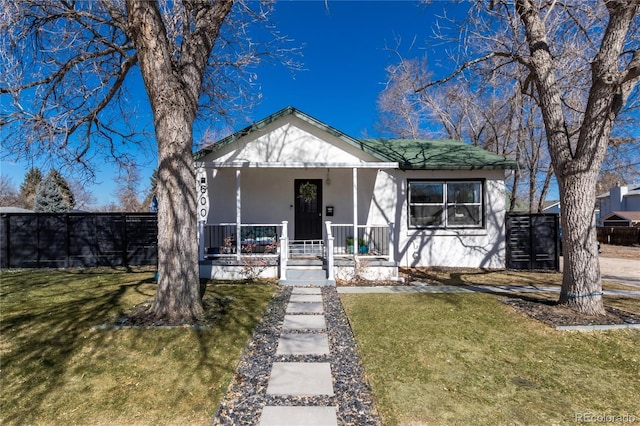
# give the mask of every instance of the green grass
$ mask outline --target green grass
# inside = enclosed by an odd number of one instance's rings
[[[155,290],[152,273],[35,271],[3,271],[1,276],[0,297],[1,329],[0,351],[1,377],[1,424],[117,424],[140,425],[175,424],[209,424],[231,378],[243,348],[254,327],[275,290],[273,285],[209,285],[205,297],[234,297],[229,308],[211,330],[196,331],[187,328],[157,329],[95,330],[92,326],[109,322],[128,309],[153,297]]]
[[[496,296],[484,294],[388,295],[341,295],[342,300],[352,326],[367,375],[372,386],[377,405],[386,426],[417,424],[441,425],[492,424],[516,424],[537,425],[574,423],[580,413],[616,415],[633,415],[640,421],[640,401],[638,390],[640,371],[640,330],[583,333],[575,332],[560,332],[515,313],[510,307],[499,302]]]

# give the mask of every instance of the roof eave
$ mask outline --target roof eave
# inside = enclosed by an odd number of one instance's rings
[[[515,170],[517,167],[517,165],[509,164],[499,164],[491,165],[493,164],[481,165],[469,165],[467,164],[463,165],[449,164],[445,165],[423,166],[416,166],[404,164],[400,163],[399,168],[402,170]]]

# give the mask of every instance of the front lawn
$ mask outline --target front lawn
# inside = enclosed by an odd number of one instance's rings
[[[554,293],[526,293],[530,298],[550,301],[558,299],[558,295],[562,282],[562,273],[556,272],[538,272],[507,270],[485,270],[474,268],[439,268],[400,268],[400,272],[407,282],[417,282],[430,285],[465,286],[503,286],[516,287],[523,286],[540,288],[544,287],[557,288],[558,292]],[[615,296],[604,296],[605,305],[633,313],[640,314],[640,304],[637,297]],[[615,290],[638,291],[639,288],[612,281],[602,280],[602,290]]]
[[[2,271],[0,291],[1,335],[0,351],[1,373],[1,424],[77,424],[108,425],[209,424],[232,376],[241,353],[275,288],[269,285],[209,285],[204,298],[226,301],[216,316],[218,319],[210,330],[192,330],[188,328],[97,330],[91,326],[112,322],[123,312],[154,296],[153,273],[40,271]]]
[[[341,298],[352,326],[367,375],[372,386],[377,405],[386,426],[416,424],[442,425],[465,424],[570,424],[590,416],[634,416],[635,421],[640,421],[640,399],[638,393],[640,370],[640,330],[631,330],[581,333],[557,331],[520,314],[499,301],[500,296],[484,294],[344,294]]]

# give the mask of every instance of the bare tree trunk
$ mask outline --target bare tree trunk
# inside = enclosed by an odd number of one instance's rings
[[[152,308],[156,317],[168,319],[172,321],[188,321],[201,316],[203,312],[199,284],[197,231],[195,211],[196,198],[195,174],[191,152],[192,138],[191,121],[183,109],[177,108],[165,112],[160,119],[156,119],[156,131],[159,147],[158,182],[158,281],[156,295]]]
[[[601,280],[594,219],[595,189],[598,174],[597,169],[582,174],[565,177],[560,185],[560,197],[562,201],[561,220],[563,230],[571,230],[563,233],[563,246],[564,268],[562,288],[559,303],[567,305],[583,313],[598,315],[604,314],[602,299]]]
[[[188,322],[203,315],[200,290],[196,216],[196,191],[195,172],[192,155],[193,136],[192,129],[198,107],[198,100],[208,59],[225,17],[231,9],[233,1],[199,2],[185,2],[185,6],[193,13],[194,21],[186,24],[188,30],[183,37],[179,58],[176,57],[168,40],[158,3],[126,0],[132,38],[137,49],[141,71],[153,110],[159,159],[157,188],[158,198],[158,285],[152,309],[156,317],[166,319],[172,322]]]
[[[509,212],[511,213],[515,211],[517,200],[517,189],[519,185],[520,172],[521,171],[517,169],[513,171],[513,182],[511,186],[509,208]],[[519,164],[521,160],[521,153],[520,146],[516,144],[516,150],[515,161]]]
[[[547,40],[545,23],[540,16],[538,7],[533,0],[516,0],[516,10],[523,23],[530,52],[529,67],[534,77],[539,97],[538,101],[544,120],[549,149],[560,190],[564,262],[563,282],[559,301],[583,313],[601,315],[605,313],[602,297],[602,290],[594,222],[595,191],[597,179],[616,117],[640,77],[640,54],[636,50],[625,71],[620,71],[619,62],[626,35],[640,1],[632,0],[606,3],[609,19],[598,53],[591,63],[591,89],[577,140],[573,140],[568,131],[556,78],[554,60]]]

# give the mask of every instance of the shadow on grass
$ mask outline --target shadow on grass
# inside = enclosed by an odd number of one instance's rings
[[[114,279],[102,279],[106,274],[87,276],[56,271],[42,272],[3,273],[2,285],[3,317],[0,332],[7,347],[3,350],[2,369],[6,379],[11,377],[12,383],[6,383],[11,389],[10,393],[3,392],[4,421],[11,423],[27,423],[34,412],[38,411],[47,395],[62,385],[61,379],[67,375],[68,360],[81,349],[85,342],[86,335],[90,327],[114,314],[121,305],[122,296],[130,289],[145,293],[139,288],[149,281],[145,278],[120,284]],[[21,407],[17,411],[10,407]]]
[[[171,386],[175,392],[163,395],[161,400],[150,401],[143,404],[162,406],[167,411],[181,403],[189,389],[190,382],[201,375],[218,381],[222,376],[233,374],[235,360],[224,354],[212,354],[216,339],[224,339],[221,347],[242,346],[262,314],[257,308],[265,297],[264,292],[247,290],[241,293],[232,287],[220,289],[210,285],[211,294],[233,298],[232,306],[221,312],[211,330],[196,331],[185,328],[167,330],[147,329],[123,330],[93,330],[94,325],[109,323],[133,306],[153,297],[155,286],[152,273],[84,273],[57,271],[3,271],[0,292],[2,303],[1,345],[2,395],[2,423],[9,424],[50,423],[57,420],[62,422],[71,411],[80,410],[73,423],[82,418],[83,405],[89,407],[94,403],[97,411],[85,413],[84,422],[104,410],[117,417],[119,404],[136,404],[136,399],[129,396],[127,386],[133,376],[139,376],[143,386],[154,388],[159,380],[166,387],[161,377],[153,376],[153,368],[159,370],[157,376],[163,376],[163,367],[177,371]],[[106,380],[112,387],[104,396],[112,401],[92,401],[94,391],[98,392]],[[216,407],[201,407],[208,413]],[[139,414],[145,415],[144,406]]]
[[[472,276],[489,275],[496,271],[484,269],[478,269],[468,270],[456,268],[406,268],[400,267],[398,271],[410,281],[416,281],[434,285],[442,285],[457,286],[470,284],[470,281],[464,276]]]

